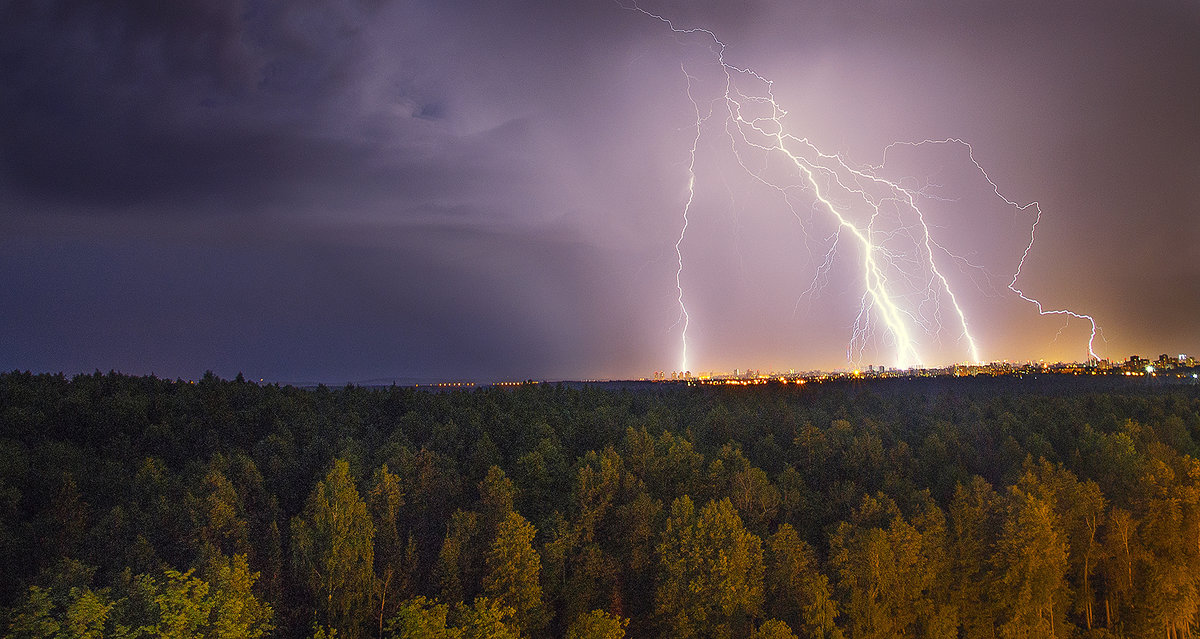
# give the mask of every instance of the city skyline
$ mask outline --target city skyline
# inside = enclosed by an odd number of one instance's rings
[[[3,9],[0,114],[11,124],[0,137],[0,325],[0,369],[74,373],[100,369],[192,379],[202,370],[272,380],[348,381],[392,377],[515,379],[637,378],[661,369],[730,370],[751,363],[766,370],[1013,360],[1084,361],[1089,355],[1087,321],[1041,316],[1014,292],[1097,320],[1096,356],[1200,352],[1200,123],[1194,115],[1200,100],[1200,9],[1186,2],[1098,3],[1083,12],[1061,3],[1017,3],[1002,8],[933,1],[890,6],[874,2],[638,3],[507,2],[502,4],[325,2],[273,8],[232,1],[147,9],[135,3],[56,3]],[[926,232],[882,253],[898,268],[869,311],[851,235],[836,236],[810,185],[782,177],[789,166],[766,154],[728,154],[733,137],[720,115],[723,65],[752,71],[786,115],[788,133],[921,197]],[[895,205],[895,224],[874,231],[888,237],[911,235],[917,224]],[[858,185],[830,198],[827,209],[848,212]],[[681,363],[681,307],[685,300],[688,354]],[[897,307],[893,324],[878,312],[884,298]],[[899,326],[912,330],[911,347],[897,348]]]

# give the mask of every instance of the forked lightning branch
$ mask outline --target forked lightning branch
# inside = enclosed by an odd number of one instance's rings
[[[783,212],[803,222],[803,212],[816,210],[834,230],[821,239],[825,248],[804,295],[815,294],[835,264],[835,252],[852,251],[861,297],[856,315],[848,320],[847,363],[857,362],[871,343],[882,344],[898,368],[925,364],[921,336],[947,336],[961,346],[962,357],[978,364],[985,359],[965,308],[946,273],[947,265],[958,263],[979,268],[941,243],[922,206],[925,194],[886,175],[885,164],[856,166],[839,154],[826,152],[791,127],[787,111],[776,98],[772,81],[749,68],[736,66],[726,61],[726,44],[707,28],[677,26],[672,19],[634,5],[625,7],[659,21],[681,38],[694,38],[710,52],[720,75],[719,90],[713,95],[698,95],[698,80],[685,64],[681,66],[694,115],[686,178],[687,192],[675,245],[678,318],[671,330],[679,330],[680,371],[690,370],[688,332],[695,318],[688,310],[686,247],[690,215],[697,199],[697,156],[703,136],[717,130],[735,161],[753,181],[776,193]],[[955,145],[964,148],[969,162],[1003,204],[1031,218],[1027,242],[1007,280],[1007,291],[1032,305],[1040,315],[1058,315],[1087,322],[1091,329],[1086,351],[1094,359],[1098,327],[1092,316],[1063,308],[1049,308],[1020,288],[1020,278],[1035,241],[1043,210],[1036,201],[1022,204],[1006,196],[977,161],[970,143],[954,138],[895,143],[884,150],[883,157],[895,146]],[[783,174],[767,169],[767,157],[788,168]]]

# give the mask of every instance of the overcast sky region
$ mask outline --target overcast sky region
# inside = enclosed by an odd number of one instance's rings
[[[734,149],[717,44],[705,32],[678,32],[644,12],[668,17],[679,31],[706,28],[724,43],[724,62],[768,80],[788,133],[919,192],[935,247],[928,252],[952,289],[982,360],[1085,359],[1091,325],[1063,315],[1044,316],[1007,287],[1028,243],[1033,211],[1004,204],[971,157],[1007,198],[1043,211],[1017,287],[1046,306],[1093,316],[1101,329],[1093,347],[1102,358],[1200,352],[1200,4],[1193,0],[964,2],[960,0],[654,0],[633,5],[630,0],[410,0],[180,0],[0,1],[0,369],[74,373],[98,370],[194,379],[208,369],[224,377],[336,383],[384,378],[559,379],[640,377],[681,366],[682,331],[677,274],[688,314],[686,365],[693,370],[832,368],[896,363],[896,342],[876,306],[863,315],[863,253],[778,155]],[[888,285],[914,332],[922,364],[970,360],[961,322],[926,267],[919,236],[887,258],[916,269]],[[876,227],[879,238],[912,235],[911,221]],[[948,139],[969,142],[910,147],[891,143]],[[768,85],[740,76],[739,88],[761,92]],[[688,230],[675,254],[688,197]],[[851,207],[843,192],[831,205]]]

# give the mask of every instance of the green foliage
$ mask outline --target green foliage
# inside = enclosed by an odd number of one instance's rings
[[[514,619],[515,610],[487,597],[479,597],[469,606],[460,606],[457,611],[458,625],[462,632],[462,639],[522,639],[523,635],[516,626]]]
[[[325,627],[334,628],[343,639],[355,639],[361,635],[361,625],[373,586],[374,527],[351,476],[347,461],[336,460],[324,481],[318,482],[309,497],[302,515],[292,519],[292,542],[296,574],[306,587]]]
[[[153,628],[153,634],[160,637],[184,639],[194,637],[200,637],[214,607],[215,602],[209,596],[209,584],[192,576],[192,571],[181,573],[175,570],[169,570],[164,573],[164,577],[154,598],[154,603],[158,611],[157,622]]]
[[[750,467],[736,471],[730,478],[726,491],[732,503],[747,523],[748,527],[757,532],[764,532],[771,529],[779,508],[781,498],[779,489],[772,484],[763,470],[755,467]]]
[[[774,618],[765,622],[760,626],[750,635],[750,639],[798,639],[787,624]]]
[[[439,554],[434,576],[441,599],[445,601],[465,601],[475,594],[478,584],[480,563],[482,559],[480,549],[482,534],[479,529],[478,516],[475,512],[457,510],[451,517]]]
[[[448,606],[431,601],[423,597],[416,597],[400,603],[394,616],[387,621],[384,636],[390,639],[458,639],[462,634],[461,630],[447,627]]]
[[[486,477],[478,485],[481,517],[481,529],[486,538],[494,538],[497,533],[497,528],[514,510],[514,504],[516,493],[512,480],[499,467],[493,466],[488,469]]]
[[[274,630],[273,611],[270,605],[259,600],[252,592],[260,573],[250,571],[245,555],[236,555],[229,559],[217,558],[209,567],[209,577],[212,587],[210,595],[213,601],[208,636],[217,639],[255,639],[269,634]]]
[[[48,638],[56,636],[60,627],[59,621],[52,616],[54,605],[51,600],[49,592],[37,586],[31,586],[25,596],[9,615],[7,635],[13,639],[37,639]]]
[[[532,545],[536,529],[518,513],[510,512],[498,526],[495,539],[486,557],[486,571],[483,581],[484,592],[499,606],[511,608],[515,625],[526,633],[531,634],[542,628],[546,621],[540,582],[541,572],[540,556]]]
[[[578,616],[568,629],[564,639],[623,639],[625,635],[625,629],[628,624],[628,620],[610,614],[602,610],[594,610]]]
[[[842,634],[836,623],[839,608],[830,591],[828,578],[820,569],[815,552],[809,544],[799,538],[794,528],[789,524],[783,524],[769,540],[766,555],[766,584],[768,612],[782,621],[776,622],[802,630],[804,636],[816,639],[841,639]]]
[[[954,637],[957,633],[943,586],[949,578],[948,565],[945,558],[944,521],[939,510],[932,504],[908,521],[890,500],[865,497],[855,516],[855,523],[841,522],[830,538],[830,560],[836,571],[843,599],[847,632],[853,639],[912,635],[928,637]]]
[[[34,585],[11,614],[7,636],[16,637],[94,638],[117,637],[124,639],[151,637],[211,639],[259,638],[269,634],[274,630],[272,609],[257,599],[251,591],[258,574],[249,572],[244,555],[211,562],[212,583],[195,576],[191,570],[183,573],[169,568],[158,578],[148,575],[131,576],[126,573],[116,588],[97,591],[85,586],[58,586],[48,590]]]
[[[997,546],[999,603],[1004,621],[999,625],[1002,638],[1067,636],[1065,603],[1068,593],[1066,578],[1068,560],[1066,542],[1057,525],[1052,505],[1032,494],[1013,487],[1010,491],[1003,528]]]
[[[204,496],[193,499],[193,515],[198,536],[201,541],[213,547],[216,551],[226,555],[250,553],[249,532],[243,506],[234,486],[220,469],[211,467],[204,479]]]
[[[982,477],[975,476],[968,485],[961,484],[957,486],[950,508],[951,523],[948,540],[951,566],[950,575],[952,596],[959,615],[959,622],[964,639],[990,639],[994,637],[999,613],[993,569],[996,542],[1002,517],[998,495]]]
[[[78,485],[70,472],[64,472],[45,516],[43,535],[46,540],[48,552],[55,557],[70,557],[83,540],[86,529],[89,508],[79,491]]]
[[[105,592],[98,592],[86,587],[76,587],[64,592],[44,589],[33,585],[9,615],[7,636],[16,639],[99,639],[106,636],[114,605]]]
[[[211,637],[613,637],[914,637],[1188,637],[1200,624],[1200,399],[1193,386],[1132,385],[1115,378],[905,380],[746,389],[672,388],[620,391],[550,385],[439,394],[400,388],[291,388],[206,377],[194,383],[98,373],[73,377],[12,373],[0,375],[0,636]]]
[[[383,637],[390,639],[522,639],[522,635],[513,624],[513,609],[487,597],[478,597],[471,606],[458,603],[451,616],[449,606],[417,596],[400,604],[397,614],[388,621]]]
[[[381,632],[385,619],[396,613],[400,601],[412,593],[412,568],[407,556],[407,545],[401,533],[404,493],[399,476],[391,472],[385,462],[375,473],[368,499],[368,505],[374,529],[374,561],[373,610],[377,612],[378,628]]]
[[[745,529],[740,518],[728,499],[708,503],[696,515],[691,499],[686,494],[673,502],[659,549],[661,560],[661,577],[655,597],[655,610],[666,634],[675,637],[728,637],[739,633],[759,611],[762,602],[764,569],[761,540]]]

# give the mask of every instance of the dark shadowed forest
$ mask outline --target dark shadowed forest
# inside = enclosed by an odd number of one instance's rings
[[[206,376],[195,383],[100,373],[72,378],[15,373],[0,375],[0,626],[8,637],[569,638],[888,638],[1191,637],[1200,604],[1200,391],[1197,387],[978,380],[856,383],[731,389],[672,386],[620,391],[545,384],[444,393],[398,388],[297,389]]]

